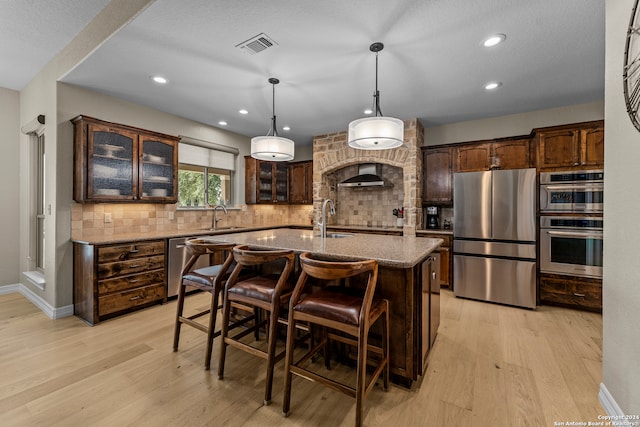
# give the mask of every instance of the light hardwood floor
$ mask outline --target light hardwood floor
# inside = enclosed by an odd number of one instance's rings
[[[0,426],[200,426],[352,426],[355,418],[355,401],[330,389],[293,377],[292,414],[287,419],[281,415],[283,362],[277,363],[272,406],[262,406],[265,361],[229,348],[224,381],[217,380],[218,338],[215,342],[211,371],[203,371],[205,334],[184,326],[179,352],[172,352],[175,301],[115,319],[90,327],[75,317],[51,321],[20,294],[0,295]],[[534,311],[454,298],[450,291],[443,291],[440,328],[434,349],[430,355],[426,375],[409,390],[392,384],[387,394],[377,387],[365,402],[365,426],[553,426],[554,422],[595,421],[604,411],[597,398],[601,376],[602,317],[597,314],[544,306]],[[191,306],[207,306],[206,294],[188,297]],[[351,376],[351,369],[334,366],[334,375]]]

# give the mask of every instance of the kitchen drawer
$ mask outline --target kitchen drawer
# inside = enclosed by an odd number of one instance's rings
[[[164,255],[157,255],[151,257],[134,259],[125,261],[99,264],[98,267],[98,279],[101,280],[123,275],[127,275],[146,271],[164,268],[165,260]]]
[[[103,263],[121,261],[146,257],[157,255],[163,255],[165,252],[165,243],[164,240],[152,241],[132,244],[98,247],[98,263]]]
[[[449,234],[442,234],[436,233],[432,234],[428,233],[430,234],[421,234],[420,236],[422,237],[438,239],[442,239],[443,241],[441,247],[451,247],[452,245],[452,236]]]
[[[98,297],[98,312],[99,316],[103,316],[156,301],[161,300],[165,298],[165,284],[157,284],[138,288],[136,288],[130,291],[103,296]]]
[[[553,304],[557,304],[595,311],[602,311],[602,288],[601,281],[596,279],[583,279],[570,276],[552,275],[541,275],[540,280],[540,297],[541,301]]]
[[[151,271],[138,274],[134,274],[105,280],[100,280],[98,283],[98,295],[102,296],[114,292],[120,292],[136,288],[157,284],[163,284],[165,281],[165,269],[158,269],[160,270]]]

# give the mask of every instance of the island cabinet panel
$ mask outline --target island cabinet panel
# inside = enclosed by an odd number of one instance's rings
[[[145,242],[111,245],[95,245],[74,243],[74,314],[93,325],[105,319],[156,303],[166,301],[166,240],[158,240]]]
[[[421,237],[438,239],[442,239],[443,242],[439,250],[440,259],[439,280],[440,286],[450,288],[452,288],[451,278],[453,277],[452,270],[453,272],[453,262],[451,254],[452,248],[452,235],[448,234],[434,233],[432,234],[428,233],[424,234],[420,233]]]

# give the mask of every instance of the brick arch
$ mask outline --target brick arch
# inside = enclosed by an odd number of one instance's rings
[[[327,177],[328,174],[344,167],[362,163],[379,163],[401,168],[403,172],[403,183],[404,205],[406,209],[404,235],[415,235],[416,226],[421,222],[421,212],[420,187],[422,164],[422,160],[419,147],[423,145],[423,129],[417,119],[405,120],[404,145],[396,149],[388,150],[357,150],[347,146],[347,131],[314,137],[313,146],[314,178],[314,204],[315,220],[319,221],[319,213],[323,199],[331,197],[331,187],[336,183],[330,183]]]

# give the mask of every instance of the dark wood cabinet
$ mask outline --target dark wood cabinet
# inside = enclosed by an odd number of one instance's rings
[[[157,303],[166,301],[165,239],[157,241],[122,243],[111,245],[97,245],[74,243],[74,314],[93,325],[103,320]]]
[[[604,125],[602,121],[579,124],[535,129],[538,152],[538,166],[540,170],[575,169],[579,170],[594,167],[602,168],[604,164]]]
[[[302,162],[289,163],[289,204],[313,204],[313,161],[304,161]]]
[[[492,143],[491,166],[500,169],[519,169],[532,167],[531,160],[531,146],[529,137],[520,137],[512,139],[497,140]]]
[[[179,138],[127,126],[112,123],[85,116],[78,116],[72,120],[74,127],[74,200],[78,202],[111,202],[144,201],[160,203],[175,203],[177,199],[177,145]]]
[[[245,156],[245,203],[250,204],[285,204],[289,202],[289,164],[282,162],[274,162],[258,160],[249,156]]]
[[[441,205],[451,205],[453,202],[453,188],[452,183],[453,179],[452,162],[452,148],[427,147],[423,149],[423,172],[422,201],[424,205],[436,204]]]
[[[492,147],[491,141],[470,143],[455,148],[455,157],[456,161],[455,166],[455,172],[464,172],[485,171],[491,169],[491,145]]]
[[[542,304],[558,305],[567,307],[599,312],[602,312],[602,281],[601,279],[549,274],[541,273],[539,277],[540,299]]]

